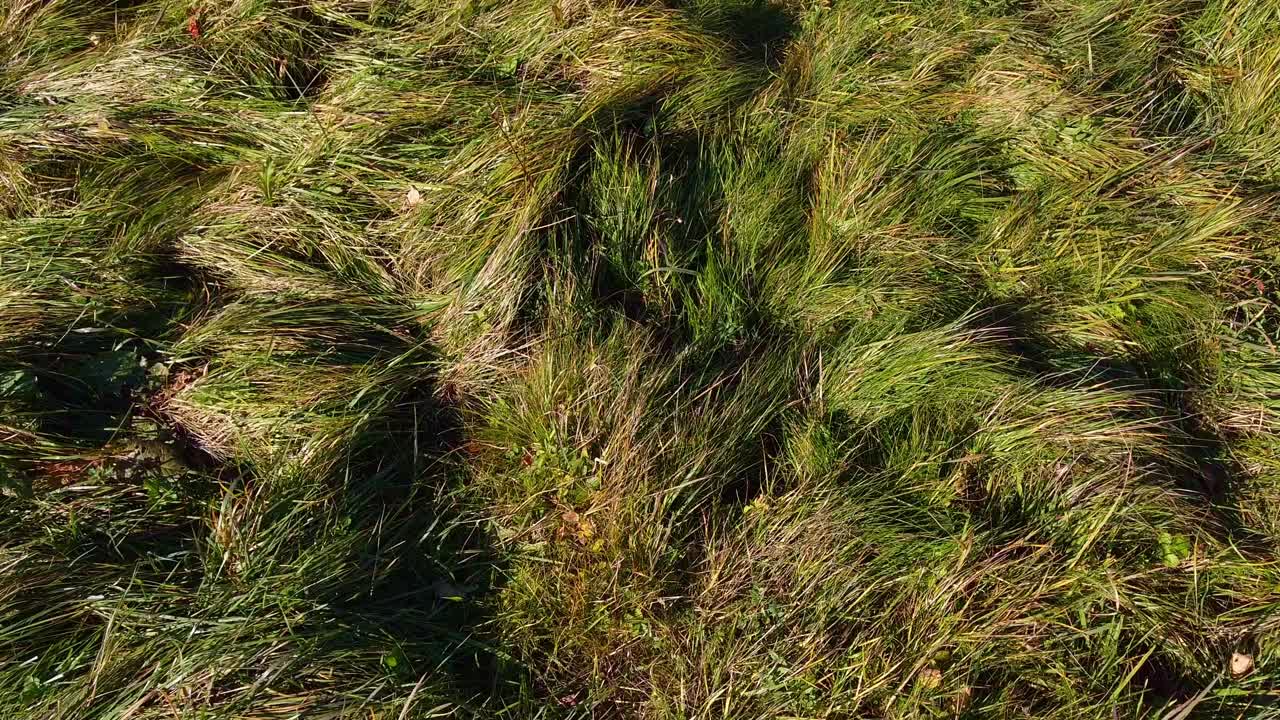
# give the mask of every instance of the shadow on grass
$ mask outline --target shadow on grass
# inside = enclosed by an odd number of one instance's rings
[[[1242,468],[1237,467],[1227,450],[1228,440],[1209,427],[1195,407],[1197,387],[1182,378],[1207,377],[1208,371],[1192,350],[1168,357],[1149,356],[1115,357],[1094,348],[1077,349],[1064,347],[1042,328],[1034,300],[1024,298],[994,305],[978,316],[976,324],[1000,344],[1018,374],[1046,388],[1060,390],[1093,386],[1128,393],[1140,399],[1150,409],[1127,418],[1161,423],[1165,454],[1150,457],[1163,475],[1192,497],[1217,521],[1208,527],[1223,538],[1260,554],[1273,551],[1268,538],[1248,527],[1239,505],[1239,495],[1245,482]]]
[[[384,427],[370,430],[381,439],[352,464],[352,477],[366,477],[364,481],[349,481],[335,512],[351,522],[352,531],[364,539],[352,558],[350,577],[362,583],[337,586],[323,601],[332,608],[333,618],[365,637],[383,637],[389,644],[387,671],[408,681],[444,671],[464,704],[509,703],[511,694],[527,684],[527,674],[504,659],[496,638],[487,636],[494,606],[490,598],[502,575],[502,564],[476,506],[463,495],[465,477],[462,424],[455,409],[440,402],[426,384],[401,401]]]
[[[669,3],[684,12],[696,28],[724,39],[733,47],[739,61],[771,69],[781,64],[787,46],[797,29],[795,19],[778,3],[768,0],[677,0]]]

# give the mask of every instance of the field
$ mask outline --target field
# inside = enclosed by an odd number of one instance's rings
[[[0,717],[17,720],[307,719],[692,720],[980,718],[1280,718],[1280,0],[0,0]]]

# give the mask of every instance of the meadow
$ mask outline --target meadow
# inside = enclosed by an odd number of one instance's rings
[[[663,720],[1280,718],[1280,0],[0,0],[0,717],[18,720],[426,720]]]

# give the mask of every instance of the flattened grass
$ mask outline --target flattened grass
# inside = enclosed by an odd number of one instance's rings
[[[0,715],[17,718],[964,718],[1271,717],[1280,698],[1280,316],[1276,309],[1280,152],[1280,11],[1274,2],[723,0],[281,0],[80,2],[12,0],[0,9]]]

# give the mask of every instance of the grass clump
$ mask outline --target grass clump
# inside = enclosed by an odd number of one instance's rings
[[[0,715],[16,718],[909,718],[1268,718],[1280,701],[1280,316],[1276,308],[1280,159],[1280,9],[1273,3],[1082,0],[662,0],[78,2],[11,0],[0,9]]]

